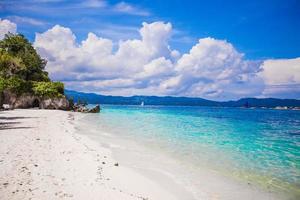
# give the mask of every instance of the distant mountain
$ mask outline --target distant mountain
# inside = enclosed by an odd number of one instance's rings
[[[300,100],[292,99],[287,99],[265,98],[260,99],[256,98],[245,98],[235,101],[231,101],[221,102],[208,100],[201,98],[178,97],[164,96],[166,97],[150,96],[133,96],[129,97],[117,96],[112,96],[100,95],[93,93],[86,93],[69,90],[65,90],[65,95],[69,98],[73,98],[75,102],[81,101],[85,101],[91,104],[107,104],[130,105],[140,105],[142,101],[147,105],[158,105],[181,106],[206,106],[241,107],[265,107],[269,108],[280,107],[300,107]]]
[[[278,107],[300,107],[300,100],[292,99],[286,99],[268,98],[242,98],[242,99],[235,101],[229,101],[221,103],[225,106],[232,107],[265,107],[269,108]]]

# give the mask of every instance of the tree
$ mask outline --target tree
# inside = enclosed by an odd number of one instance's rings
[[[31,80],[34,81],[51,81],[48,77],[48,73],[44,71],[46,64],[46,60],[41,58],[36,51],[32,45],[23,35],[19,34],[12,34],[10,33],[5,35],[4,39],[0,41],[0,55],[2,58],[2,64],[0,61],[1,67],[1,72],[6,71],[6,72],[14,71],[13,75],[18,76],[18,77],[27,81]],[[10,73],[6,73],[7,76]]]
[[[47,72],[45,70],[46,60],[41,58],[32,45],[23,35],[19,34],[6,34],[3,40],[0,40],[0,94],[6,90],[10,91],[18,95],[26,93],[32,94],[41,97],[62,97],[64,94],[64,84],[60,82],[51,82]]]
[[[26,67],[22,64],[22,60],[19,58],[14,57],[9,54],[9,53],[2,49],[0,49],[0,77],[7,78],[11,77],[18,73]]]

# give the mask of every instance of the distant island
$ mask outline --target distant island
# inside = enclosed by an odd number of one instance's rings
[[[203,106],[226,107],[240,107],[251,108],[256,107],[263,108],[286,109],[300,109],[300,100],[294,99],[288,99],[266,98],[244,98],[234,101],[214,101],[201,98],[177,97],[167,96],[163,97],[153,96],[133,96],[129,97],[117,96],[111,96],[101,95],[93,93],[88,93],[80,92],[69,90],[65,90],[65,95],[69,98],[75,101],[79,101],[86,102],[90,104],[99,104],[97,103],[106,104],[129,105],[140,105],[143,101],[145,105],[154,105],[177,106]]]

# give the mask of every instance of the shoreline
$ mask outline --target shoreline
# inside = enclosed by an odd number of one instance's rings
[[[155,182],[128,168],[118,165],[116,161],[112,159],[110,150],[106,148],[102,148],[96,143],[85,136],[79,135],[74,132],[74,124],[78,118],[82,117],[85,114],[53,110],[36,110],[28,109],[26,110],[17,110],[1,112],[0,156],[0,199],[59,199],[63,198],[70,199],[167,199],[178,199],[172,194],[162,188]]]
[[[203,171],[201,176],[199,176],[200,182],[188,185],[180,180],[179,175],[184,175],[184,171],[177,171],[173,169],[173,165],[156,164],[162,160],[153,161],[153,165],[149,165],[152,161],[147,159],[142,162],[138,162],[141,157],[126,147],[134,144],[127,141],[120,143],[116,139],[112,142],[105,139],[105,133],[101,132],[96,138],[89,135],[89,127],[80,126],[80,120],[84,118],[87,114],[53,110],[42,110],[26,109],[0,112],[1,125],[0,140],[0,199],[59,199],[63,198],[72,199],[153,199],[175,200],[209,199],[279,199],[271,193],[254,190],[231,180]],[[187,188],[199,192],[200,196],[195,195]],[[84,132],[80,133],[79,127],[84,128]]]
[[[288,199],[285,195],[280,192],[274,191],[270,191],[269,188],[264,188],[252,182],[233,176],[230,174],[226,174],[209,167],[208,165],[204,166],[195,166],[187,160],[183,160],[173,157],[160,149],[156,146],[148,146],[137,139],[137,141],[132,138],[123,138],[117,134],[113,134],[110,130],[105,128],[100,130],[99,127],[92,127],[91,131],[83,132],[88,128],[86,127],[92,125],[88,123],[93,119],[88,117],[77,127],[81,127],[83,129],[77,131],[81,134],[89,136],[94,141],[98,141],[102,146],[110,148],[112,152],[112,156],[126,166],[139,172],[150,179],[156,180],[159,183],[168,183],[169,187],[172,187],[171,191],[175,194],[178,189],[185,190],[194,197],[190,199],[221,199],[227,200],[236,199],[267,199],[271,200],[284,199]],[[182,197],[179,199],[189,199]],[[101,119],[98,123],[101,124]]]

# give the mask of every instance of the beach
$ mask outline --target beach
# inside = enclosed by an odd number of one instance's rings
[[[80,126],[80,121],[88,116],[92,116],[95,114],[88,114],[54,110],[22,109],[0,112],[1,127],[0,132],[0,199],[111,199],[152,199],[156,200],[197,199],[281,199],[277,195],[258,189],[250,184],[238,182],[208,171],[202,170],[198,177],[194,178],[198,180],[197,185],[188,185],[178,177],[186,173],[171,168],[173,165],[167,165],[163,162],[151,161],[145,157],[143,162],[139,161],[139,157],[123,148],[119,148],[120,142],[116,144],[102,137],[102,141],[81,133],[92,131],[88,126]],[[115,148],[119,149],[117,154]],[[157,155],[161,159],[166,159]],[[190,170],[183,168],[182,170]]]
[[[74,134],[73,125],[75,118],[80,118],[84,114],[61,111],[43,110],[16,110],[1,112],[0,153],[0,199],[59,199],[63,198],[70,199],[177,199],[176,197],[156,183],[131,170],[124,167],[112,159],[109,149],[100,148],[97,144],[85,137]]]

